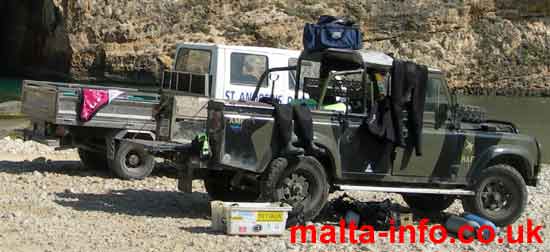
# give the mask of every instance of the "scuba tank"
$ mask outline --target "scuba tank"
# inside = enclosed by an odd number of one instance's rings
[[[495,224],[492,222],[486,219],[476,215],[468,213],[466,213],[462,216],[467,220],[468,220],[476,222],[480,227],[485,225],[490,227],[495,235],[498,233],[498,230]],[[487,239],[488,239],[490,235],[490,231],[488,230],[483,230],[483,237]]]
[[[473,231],[469,229],[464,231],[462,235],[466,238],[475,237],[476,233],[476,232],[480,227],[480,226],[477,222],[453,215],[448,218],[444,225],[448,232],[453,234],[458,235],[459,230],[465,225],[471,226],[473,229]]]

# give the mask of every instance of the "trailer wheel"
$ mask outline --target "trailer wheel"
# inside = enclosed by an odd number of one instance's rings
[[[209,196],[212,200],[231,201],[253,202],[258,199],[258,192],[231,187],[231,181],[233,177],[234,173],[224,172],[210,172],[204,179],[204,185],[207,192]]]
[[[150,154],[141,146],[137,145],[127,142],[122,142],[118,147],[115,154],[114,159],[110,163],[110,167],[113,172],[120,178],[129,180],[136,179],[142,179],[146,177],[151,173],[153,169],[155,164],[154,157]]]
[[[293,209],[289,214],[286,226],[290,226],[312,220],[317,216],[327,201],[329,190],[329,186],[326,174],[322,165],[313,157],[308,156],[304,157],[300,157],[295,161],[287,162],[286,159],[280,158],[273,160],[260,187],[261,194],[260,201],[283,202],[291,205]]]
[[[105,153],[89,151],[81,148],[78,148],[78,154],[83,165],[86,169],[106,169],[108,166],[107,158]]]

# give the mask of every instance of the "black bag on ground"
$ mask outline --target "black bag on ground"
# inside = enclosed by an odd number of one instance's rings
[[[362,48],[362,36],[359,27],[351,21],[341,18],[330,16],[321,16],[316,24],[306,24],[304,28],[303,41],[304,50],[309,51],[321,51],[327,48],[349,49],[358,50]]]
[[[399,227],[400,221],[401,206],[392,202],[388,199],[381,202],[376,202],[372,201],[368,202],[361,202],[345,194],[344,194],[339,197],[332,200],[323,210],[323,215],[337,221],[345,218],[348,211],[352,211],[358,214],[360,218],[360,223],[355,224],[359,226],[364,225],[370,225],[376,230],[389,230],[392,225],[395,227]],[[395,221],[392,224],[391,220]]]

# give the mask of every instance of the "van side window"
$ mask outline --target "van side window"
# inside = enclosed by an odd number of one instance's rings
[[[297,81],[300,83],[300,87],[304,94],[308,94],[310,99],[316,100],[314,101],[317,102],[320,95],[320,90],[318,87],[318,83],[320,67],[320,62],[316,61],[303,60],[301,63],[300,72],[300,80]],[[308,85],[312,82],[315,83],[312,85]],[[303,97],[298,97],[301,98]]]
[[[268,60],[267,56],[239,53],[232,53],[230,60],[231,67],[230,80],[231,84],[240,85],[249,85],[256,86],[261,76],[268,68]],[[268,85],[266,77],[262,86],[267,87]]]
[[[202,50],[186,48],[179,50],[175,66],[175,71],[203,74],[210,73],[211,57],[211,52],[207,50]]]

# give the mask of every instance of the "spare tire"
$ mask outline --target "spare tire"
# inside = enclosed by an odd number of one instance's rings
[[[481,107],[477,106],[469,105],[460,105],[457,112],[458,114],[458,118],[460,118],[462,122],[481,123],[487,121],[487,113],[485,109]]]

